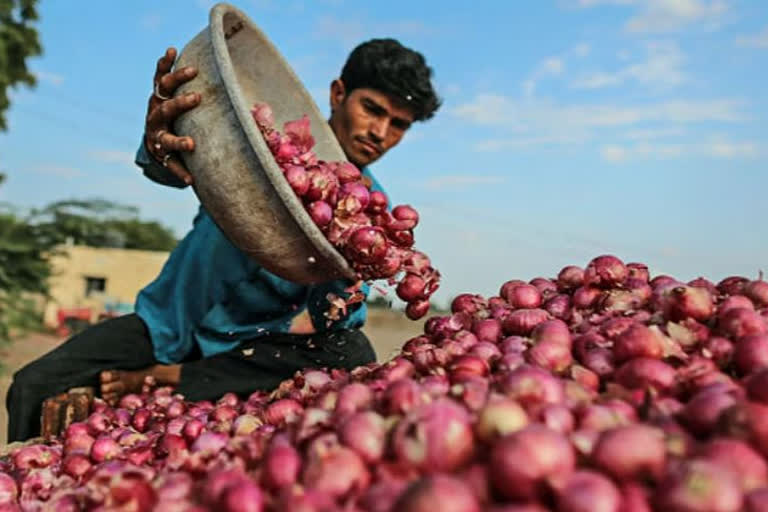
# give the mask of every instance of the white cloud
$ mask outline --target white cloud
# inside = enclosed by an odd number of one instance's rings
[[[624,163],[631,160],[644,159],[667,159],[693,156],[730,159],[754,158],[760,154],[759,146],[753,141],[730,141],[726,139],[711,138],[706,142],[667,144],[660,143],[656,144],[643,142],[632,145],[605,145],[600,148],[600,155],[603,160],[612,163]]]
[[[469,102],[454,108],[451,112],[462,119],[482,125],[499,125],[525,131],[536,126],[601,127],[626,126],[644,122],[660,121],[674,123],[690,123],[707,121],[738,122],[746,119],[746,115],[741,111],[744,101],[733,99],[699,100],[683,100],[669,101],[632,106],[604,105],[559,105],[550,101],[519,101],[510,97],[492,94],[480,94]]]
[[[529,97],[534,95],[538,81],[547,76],[556,76],[562,74],[565,68],[564,58],[553,56],[545,59],[538,64],[530,76],[523,83],[523,90],[525,95]]]
[[[111,164],[124,164],[133,167],[134,165],[134,154],[129,152],[114,150],[93,150],[88,152],[88,157],[99,162]]]
[[[574,80],[572,86],[576,88],[593,89],[621,85],[629,81],[634,81],[643,85],[656,88],[667,88],[679,85],[687,80],[687,76],[681,67],[685,61],[685,56],[676,44],[671,42],[657,42],[646,42],[646,58],[642,61],[611,72],[600,71],[586,74]]]
[[[46,82],[56,86],[60,85],[64,80],[64,76],[60,74],[56,73],[37,70],[33,72],[35,76],[38,80],[42,82]]]
[[[737,43],[741,46],[760,48],[768,48],[768,25],[762,31],[757,34],[750,36],[742,36],[737,39]]]
[[[628,20],[625,26],[625,30],[634,33],[645,33],[673,31],[695,23],[704,23],[714,27],[719,24],[723,15],[728,11],[729,5],[726,0],[577,0],[576,5],[583,8],[588,8],[603,5],[625,5],[636,6],[638,12]]]
[[[450,175],[434,177],[428,180],[424,183],[424,187],[433,190],[438,190],[448,188],[452,188],[482,185],[496,184],[505,182],[504,177],[498,176],[457,175]]]
[[[686,130],[680,126],[674,126],[670,127],[664,127],[649,129],[640,129],[627,131],[622,137],[629,140],[649,140],[670,137],[680,136],[685,134]]]

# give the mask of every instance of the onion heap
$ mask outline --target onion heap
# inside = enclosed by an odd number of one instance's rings
[[[330,242],[347,260],[361,281],[387,279],[394,286],[397,282],[396,295],[407,303],[406,314],[410,319],[416,320],[426,315],[430,307],[429,299],[439,286],[440,274],[432,265],[426,254],[415,249],[413,230],[419,222],[419,213],[410,205],[396,205],[390,211],[388,198],[383,192],[371,189],[371,181],[354,165],[346,161],[330,162],[319,160],[312,150],[315,142],[311,134],[309,118],[305,115],[297,120],[285,122],[282,133],[275,129],[273,112],[267,104],[258,103],[253,106],[251,113],[270,150],[291,188],[300,199],[310,217]],[[353,294],[347,304],[361,300],[361,295]],[[336,310],[344,310],[343,301]]]
[[[389,361],[346,370],[305,369],[270,392],[258,391],[243,399],[230,392],[215,401],[189,402],[168,387],[147,387],[139,394],[125,395],[114,409],[97,398],[87,421],[73,424],[58,438],[14,449],[0,460],[0,510],[148,510],[448,512],[582,512],[727,512],[768,510],[768,282],[732,276],[716,284],[701,278],[686,283],[665,275],[650,276],[647,267],[604,254],[583,267],[567,266],[556,277],[506,281],[494,297],[465,293],[452,300],[451,313],[427,318],[422,334],[406,341],[399,353]]]

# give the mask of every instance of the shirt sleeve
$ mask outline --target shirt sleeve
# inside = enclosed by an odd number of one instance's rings
[[[185,182],[176,176],[165,167],[153,158],[146,149],[144,142],[144,137],[143,135],[140,144],[136,154],[135,161],[136,165],[142,168],[144,175],[151,180],[160,184],[177,188],[184,188],[188,186]]]

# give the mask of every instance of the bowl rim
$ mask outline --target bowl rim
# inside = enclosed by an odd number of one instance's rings
[[[232,5],[225,3],[218,3],[210,10],[209,27],[215,62],[231,105],[248,141],[274,190],[301,230],[315,249],[341,277],[356,281],[356,274],[342,254],[333,246],[320,229],[312,220],[305,208],[288,183],[251,116],[249,108],[239,90],[237,77],[227,47],[223,23],[224,15],[234,14],[258,35],[268,51],[278,58],[282,66],[297,86],[299,93],[306,101],[316,118],[322,119],[323,115],[296,74],[269,39],[247,15]],[[335,136],[325,122],[322,126],[313,128],[330,132],[331,143],[337,147],[341,156],[343,152]]]

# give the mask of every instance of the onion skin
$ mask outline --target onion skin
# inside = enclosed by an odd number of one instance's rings
[[[657,495],[656,505],[659,510],[684,511],[735,512],[740,511],[743,501],[743,494],[735,477],[727,470],[713,463],[698,458],[684,463],[665,480]]]
[[[617,512],[621,511],[622,498],[619,491],[610,479],[598,473],[587,470],[581,470],[573,473],[566,481],[562,489],[557,491],[557,511],[562,512]]]
[[[391,509],[400,512],[433,512],[437,510],[444,512],[481,512],[480,504],[474,495],[470,487],[460,480],[451,476],[437,474],[417,481],[409,486]]]

